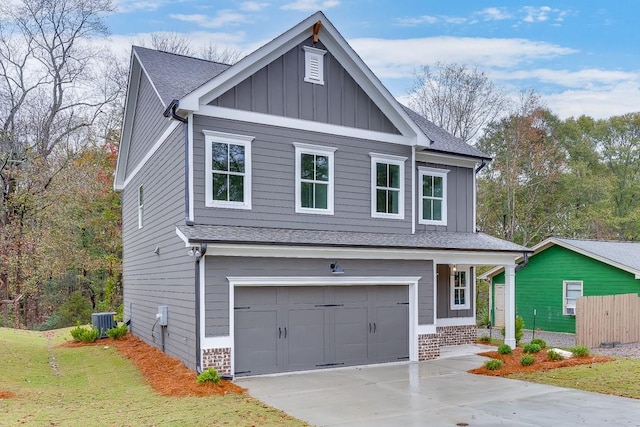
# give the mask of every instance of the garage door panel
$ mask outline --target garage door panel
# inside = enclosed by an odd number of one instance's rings
[[[367,287],[359,286],[345,286],[341,287],[333,287],[334,299],[334,303],[339,304],[350,304],[357,303],[366,304],[368,301],[368,296]]]
[[[360,308],[335,308],[334,338],[335,344],[335,361],[347,365],[366,363],[368,358],[368,310],[365,306]]]
[[[325,311],[321,309],[300,309],[298,310],[289,310],[288,315],[288,321],[287,334],[285,342],[287,347],[288,360],[286,362],[287,370],[302,369],[313,369],[317,365],[325,363],[324,351],[326,346],[325,337]]]
[[[274,372],[278,371],[277,326],[277,310],[261,311],[254,311],[236,310],[235,315],[235,373],[246,373],[257,374]]]
[[[269,287],[252,287],[248,288],[240,287],[236,288],[235,295],[234,304],[237,308],[239,306],[266,305],[277,305],[277,289]]]
[[[375,332],[376,350],[377,351],[376,358],[378,362],[394,361],[409,358],[409,352],[408,350],[409,344],[408,317],[409,313],[407,305],[395,305],[397,306],[378,307],[376,314],[376,328]]]
[[[325,296],[325,292],[324,287],[292,287],[287,289],[287,293],[288,297],[287,299],[289,304],[320,304],[324,303]]]

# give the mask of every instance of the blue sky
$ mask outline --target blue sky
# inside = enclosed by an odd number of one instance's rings
[[[111,42],[115,49],[126,50],[155,32],[177,32],[187,34],[193,41],[194,48],[212,41],[222,48],[228,47],[249,53],[288,29],[317,10],[322,10],[367,64],[401,102],[412,84],[415,70],[424,65],[432,65],[438,62],[455,62],[483,70],[494,82],[515,99],[520,90],[532,88],[541,94],[544,104],[562,118],[584,114],[599,118],[640,111],[640,27],[636,22],[640,12],[640,2],[632,0],[535,2],[516,0],[512,1],[458,0],[439,1],[309,0],[259,1],[209,0],[115,0],[118,11],[107,18],[112,32]]]

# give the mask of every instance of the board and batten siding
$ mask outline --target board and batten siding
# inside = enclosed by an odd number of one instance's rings
[[[420,183],[418,171],[416,168],[416,231],[441,231],[464,232],[474,232],[473,203],[474,181],[473,176],[475,172],[473,168],[455,166],[429,163],[417,162],[416,167],[424,167],[448,170],[447,177],[447,226],[419,224],[419,204],[423,202],[419,198],[421,182]]]
[[[303,46],[312,46],[324,50],[322,43],[314,45],[309,39],[272,62],[211,102],[210,105],[332,124],[394,134],[400,133],[380,109],[348,73],[329,51],[324,56],[324,85],[313,84],[304,81],[305,65]]]
[[[160,347],[162,330],[155,322],[159,306],[168,305],[168,325],[165,330],[165,352],[183,361],[187,366],[195,368],[194,282],[195,278],[194,258],[188,256],[184,243],[176,234],[176,224],[184,223],[184,126],[179,126],[122,192],[123,214],[123,271],[124,321],[131,319],[131,332],[148,343]],[[144,228],[138,229],[138,188],[142,183],[144,190]],[[159,253],[153,252],[157,246]]]
[[[516,295],[516,315],[522,317],[525,323],[525,328],[529,329],[533,327],[533,310],[536,310],[535,328],[542,330],[575,333],[575,317],[563,315],[563,281],[583,281],[583,296],[594,296],[636,293],[640,295],[640,281],[632,274],[557,245],[554,245],[530,257],[528,265],[516,273],[515,283]],[[504,272],[493,277],[492,285],[504,284]]]
[[[194,119],[194,173],[193,180],[195,221],[200,224],[325,230],[370,232],[383,230],[387,232],[411,233],[411,200],[409,196],[411,185],[411,147],[374,141],[257,124],[242,123],[196,115]],[[255,137],[252,143],[252,210],[243,210],[205,207],[205,150],[203,129]],[[335,173],[334,198],[334,215],[304,214],[295,212],[295,151],[294,142],[338,148],[334,154]],[[371,217],[371,152],[406,157],[404,181],[405,189],[404,220]]]
[[[474,299],[475,291],[473,278],[475,274],[475,268],[471,267],[468,279],[470,281],[469,290],[469,294],[465,296],[470,299],[470,304],[469,309],[451,309],[451,276],[449,264],[437,264],[437,319],[452,318],[464,318],[473,317],[474,307]]]
[[[139,89],[134,118],[126,167],[126,176],[133,171],[162,134],[170,126],[171,121],[163,116],[164,107],[148,79],[145,73],[141,73],[139,85]]]
[[[205,256],[205,335],[209,337],[229,335],[229,282],[227,277],[321,277],[332,278],[330,265],[333,261],[329,259],[285,258],[271,258],[221,257]],[[345,272],[340,278],[345,281],[350,276],[383,276],[387,277],[402,276],[421,276],[418,286],[418,324],[433,324],[433,280],[432,261],[371,260],[344,259],[339,262]]]

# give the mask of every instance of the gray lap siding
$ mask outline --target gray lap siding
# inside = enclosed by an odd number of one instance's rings
[[[205,256],[205,336],[209,337],[229,335],[229,284],[228,277],[332,277],[329,265],[335,260],[327,259],[293,258],[227,257]],[[413,276],[421,278],[418,285],[418,319],[420,324],[433,324],[433,265],[431,261],[373,260],[351,259],[338,260],[346,273],[340,278],[347,281],[349,276],[383,277]],[[279,250],[274,246],[274,251]]]
[[[159,305],[168,305],[168,325],[165,330],[165,352],[185,362],[189,367],[195,367],[194,282],[195,278],[194,259],[188,256],[184,243],[175,233],[176,224],[184,222],[184,157],[183,148],[184,128],[179,126],[123,191],[123,247],[124,315],[125,320],[131,319],[131,332],[156,347],[161,345],[161,328],[155,324]],[[138,187],[144,185],[144,228],[138,229]],[[153,252],[157,246],[159,253]]]
[[[235,122],[228,120],[195,116],[193,133],[194,139],[194,174],[193,179],[195,220],[198,224],[247,226],[367,232],[380,227],[389,232],[402,233],[411,233],[411,199],[405,190],[404,207],[405,211],[404,220],[371,218],[371,152],[406,157],[404,180],[405,189],[411,188],[411,148],[406,146],[270,126]],[[211,130],[256,137],[252,143],[252,209],[243,211],[233,209],[205,208],[205,151],[203,130]],[[319,145],[337,148],[335,154],[335,180],[334,215],[296,214],[295,209],[295,142]]]

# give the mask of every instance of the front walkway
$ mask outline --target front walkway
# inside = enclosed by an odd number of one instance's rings
[[[441,358],[433,361],[387,364],[238,379],[236,383],[248,389],[251,395],[302,420],[318,426],[454,426],[458,425],[481,426],[507,425],[512,426],[604,426],[640,426],[640,401],[635,400],[501,378],[467,374],[467,370],[480,366],[486,359],[474,354],[487,348],[480,345],[469,345],[443,348]]]

